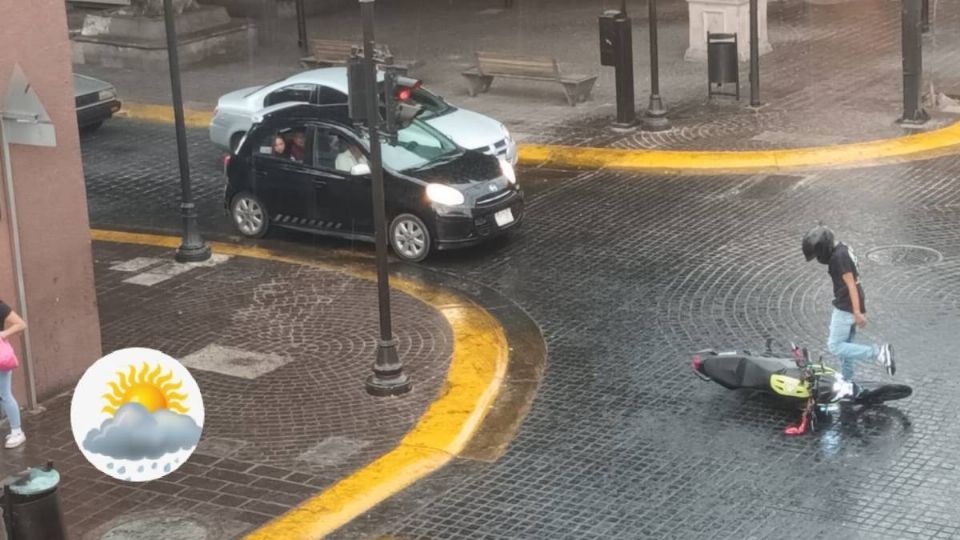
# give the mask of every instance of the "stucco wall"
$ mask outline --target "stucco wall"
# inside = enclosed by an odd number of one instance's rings
[[[18,63],[56,125],[57,147],[11,146],[14,185],[18,212],[36,384],[41,400],[73,386],[86,368],[100,356],[100,339],[86,199],[73,97],[72,72],[64,2],[48,0],[27,3],[22,0],[0,0],[0,96],[5,96],[7,84],[14,65]],[[0,197],[0,298],[18,310],[9,216],[6,210],[6,189],[1,189]],[[27,406],[23,368],[15,373],[15,390],[22,406]],[[23,361],[22,343],[15,343]]]

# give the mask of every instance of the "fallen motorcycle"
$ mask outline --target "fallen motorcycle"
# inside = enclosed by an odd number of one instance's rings
[[[786,358],[775,355],[771,349],[772,341],[768,339],[765,354],[755,355],[748,351],[718,352],[712,349],[700,351],[693,356],[692,367],[695,374],[703,380],[712,381],[732,390],[749,389],[761,391],[793,401],[803,410],[800,424],[787,426],[784,432],[788,435],[798,435],[816,430],[817,416],[824,413],[825,409],[832,404],[845,403],[868,406],[905,398],[912,394],[912,388],[902,384],[886,384],[848,381],[838,372],[824,365],[821,357],[819,362],[812,362],[806,349],[791,344],[791,357]]]

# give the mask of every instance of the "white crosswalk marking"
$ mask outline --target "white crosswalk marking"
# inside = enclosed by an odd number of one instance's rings
[[[144,286],[152,286],[196,268],[217,266],[230,259],[228,255],[214,254],[207,261],[192,263],[183,263],[171,262],[167,259],[140,257],[117,263],[110,267],[111,270],[126,272],[141,272],[123,281],[125,283]]]

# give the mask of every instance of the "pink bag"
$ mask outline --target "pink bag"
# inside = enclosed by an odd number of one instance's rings
[[[11,371],[19,366],[19,362],[13,348],[7,340],[0,338],[0,371]]]

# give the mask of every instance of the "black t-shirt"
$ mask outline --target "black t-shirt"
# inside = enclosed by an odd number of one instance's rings
[[[848,288],[842,277],[846,272],[853,274],[859,296],[861,313],[866,313],[865,296],[860,283],[860,274],[857,259],[848,246],[842,243],[838,243],[829,261],[828,272],[832,279],[835,299],[832,304],[838,309],[852,313],[853,307]]]
[[[1,300],[0,301],[0,328],[1,328],[6,319],[12,311],[11,307]]]

